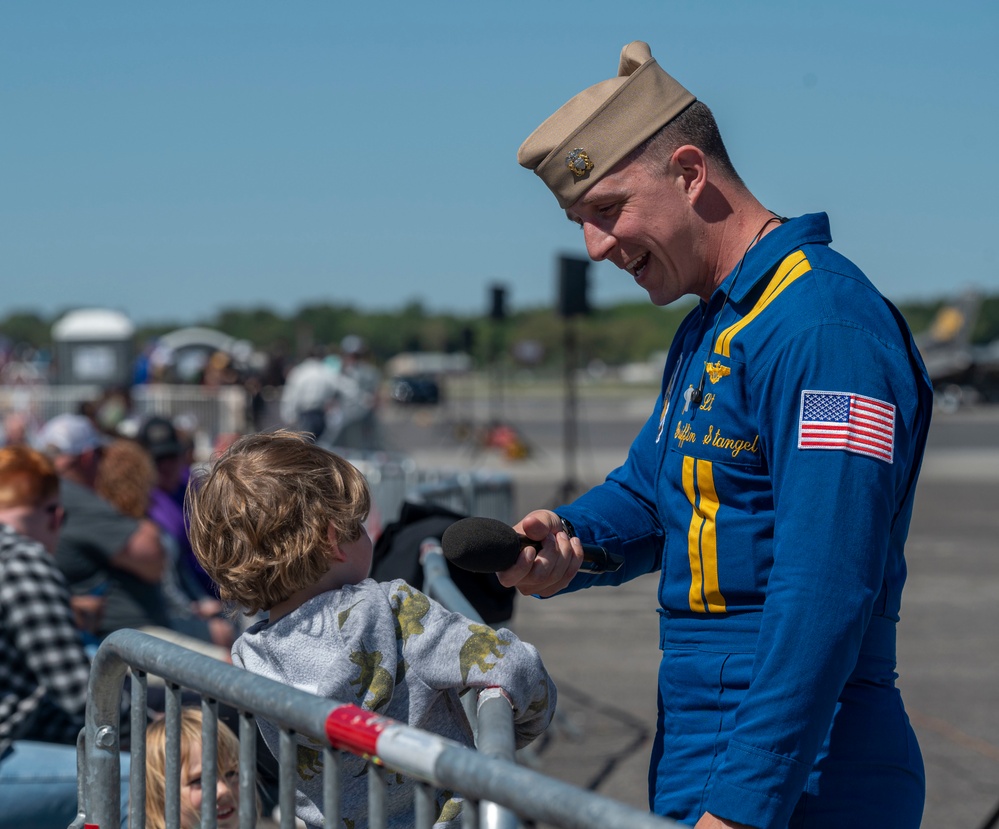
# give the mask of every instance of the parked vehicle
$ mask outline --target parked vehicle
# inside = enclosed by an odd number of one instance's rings
[[[412,375],[408,376],[399,376],[392,379],[391,384],[391,398],[400,404],[427,404],[434,405],[439,403],[441,399],[441,393],[439,384],[433,377],[422,375]]]

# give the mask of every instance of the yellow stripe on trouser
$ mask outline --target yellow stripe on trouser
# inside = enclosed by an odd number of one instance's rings
[[[752,310],[738,322],[721,332],[716,340],[714,351],[722,356],[729,357],[732,340],[736,334],[752,322],[781,292],[798,278],[811,270],[810,265],[804,253],[799,250],[784,259],[772,279]]]
[[[713,481],[712,463],[685,456],[683,463],[683,489],[693,509],[688,532],[688,555],[691,573],[691,584],[689,592],[689,605],[691,610],[697,612],[726,612],[726,603],[720,591],[718,569],[716,519],[719,503]]]

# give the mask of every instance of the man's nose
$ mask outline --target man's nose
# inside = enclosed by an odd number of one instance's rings
[[[615,237],[591,223],[587,222],[583,226],[585,243],[589,257],[595,261],[601,261],[607,258],[616,243]]]

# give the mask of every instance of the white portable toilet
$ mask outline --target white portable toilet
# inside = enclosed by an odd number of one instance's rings
[[[131,320],[122,313],[110,309],[94,308],[74,310],[66,314],[53,324],[52,331],[56,365],[55,384],[91,384],[105,386],[131,386],[135,351],[134,336],[135,328]]]

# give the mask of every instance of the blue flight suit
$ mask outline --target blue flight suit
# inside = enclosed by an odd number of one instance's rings
[[[906,569],[903,553],[932,407],[931,387],[908,326],[855,265],[828,247],[831,237],[825,213],[789,219],[759,240],[717,290],[685,319],[671,345],[657,407],[630,448],[627,460],[600,485],[557,512],[572,523],[581,539],[625,556],[625,566],[616,574],[578,576],[567,589],[620,582],[660,568],[661,648],[658,731],[650,770],[650,802],[655,812],[692,823],[705,811],[756,827],[834,827],[876,825],[918,828],[925,792],[921,754],[895,685],[895,630]]]

